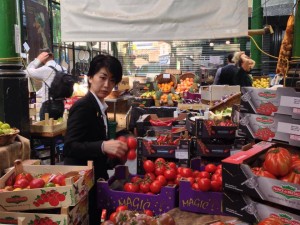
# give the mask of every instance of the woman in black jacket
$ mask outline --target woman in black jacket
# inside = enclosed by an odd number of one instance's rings
[[[85,96],[74,103],[70,110],[68,118],[66,135],[64,145],[64,165],[87,165],[87,161],[92,160],[94,164],[95,184],[89,194],[89,206],[90,224],[100,224],[100,212],[97,208],[97,200],[96,183],[99,178],[108,179],[108,175],[107,170],[112,168],[118,164],[123,164],[126,162],[120,159],[125,156],[128,149],[126,144],[117,140],[109,140],[108,131],[108,122],[106,113],[107,105],[104,100],[111,92],[114,87],[122,80],[122,66],[118,59],[109,55],[98,55],[91,61],[88,75],[89,91]]]

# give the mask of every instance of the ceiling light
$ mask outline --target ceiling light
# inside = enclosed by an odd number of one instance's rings
[[[230,45],[230,41],[228,39],[225,43],[228,45],[229,43]]]
[[[210,41],[209,46],[213,47],[211,46],[214,46],[214,44],[215,43],[211,42]]]

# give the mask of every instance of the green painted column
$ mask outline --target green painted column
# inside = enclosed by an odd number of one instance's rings
[[[0,38],[0,63],[4,61],[2,60],[1,62],[1,58],[7,58],[16,57],[18,56],[15,50],[15,38],[14,25],[17,24],[16,5],[16,0],[1,0],[0,3],[0,29],[1,33]]]
[[[300,43],[299,39],[300,35],[300,3],[298,3],[297,6],[295,14],[295,19],[294,30],[293,47],[293,51],[292,56],[297,58],[299,61],[300,53]]]
[[[261,6],[261,0],[253,0],[253,4],[252,7],[253,11],[251,21],[251,29],[261,29],[263,26],[263,9]],[[253,42],[251,40],[251,46],[250,51],[251,57],[256,63],[255,67],[256,69],[260,69],[261,67],[261,53],[259,49],[257,49],[257,48]],[[262,35],[252,35],[253,38],[259,47],[262,48]]]

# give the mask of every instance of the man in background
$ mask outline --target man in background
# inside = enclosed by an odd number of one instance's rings
[[[40,111],[40,120],[45,120],[45,113],[49,113],[49,118],[57,119],[63,117],[64,109],[64,99],[51,100],[49,97],[49,89],[54,78],[56,73],[52,67],[59,71],[66,70],[55,62],[53,54],[49,49],[41,49],[40,52],[41,52],[27,67],[24,71],[27,77],[38,80],[42,82],[42,86],[37,92],[37,96],[42,97],[42,105]]]
[[[238,70],[238,69],[233,61],[232,62],[233,57],[233,53],[229,53],[227,57],[227,65],[218,69],[215,76],[214,83],[212,84],[219,85],[234,85],[234,77]]]

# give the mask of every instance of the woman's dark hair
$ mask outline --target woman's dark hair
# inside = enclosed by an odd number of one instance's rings
[[[87,75],[90,77],[93,77],[96,73],[100,71],[101,68],[106,68],[112,75],[115,80],[115,84],[117,85],[122,79],[122,66],[119,60],[116,58],[110,55],[105,55],[101,54],[94,57],[90,63],[90,65],[89,70]]]

